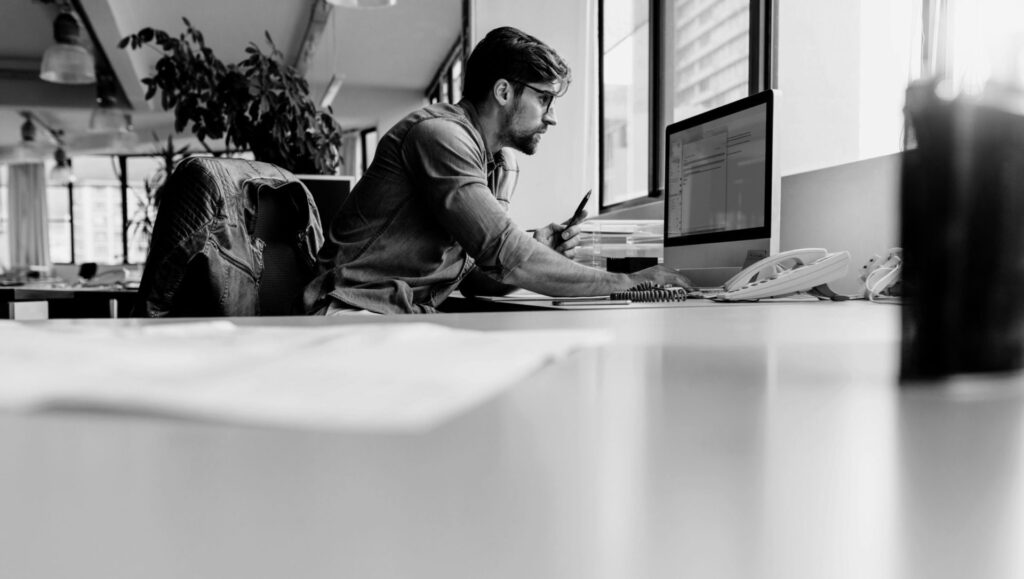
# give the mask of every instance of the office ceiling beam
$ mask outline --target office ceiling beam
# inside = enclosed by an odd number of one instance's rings
[[[323,32],[327,25],[334,7],[323,0],[312,0],[309,19],[299,40],[298,47],[294,52],[292,65],[302,76],[306,75],[312,57],[316,50]]]
[[[95,87],[88,85],[59,85],[43,81],[39,77],[39,62],[35,59],[9,59],[0,59],[0,107],[19,107],[31,102],[32,107],[49,108],[89,108],[95,104]]]
[[[131,108],[138,111],[155,110],[155,102],[146,101],[144,86],[140,80],[149,75],[150,62],[143,51],[132,51],[120,49],[117,45],[121,38],[137,30],[133,28],[127,30],[120,24],[126,24],[130,27],[135,21],[127,15],[135,16],[137,9],[131,3],[123,0],[78,0],[81,9],[85,14],[95,35],[95,40],[99,45]]]
[[[0,80],[39,80],[39,61],[35,59],[23,58],[14,59],[12,58],[0,58]]]

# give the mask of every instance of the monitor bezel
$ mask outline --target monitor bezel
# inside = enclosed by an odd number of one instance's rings
[[[768,239],[772,237],[773,209],[773,197],[781,192],[775,190],[773,170],[774,162],[774,91],[766,90],[722,106],[673,123],[666,127],[664,146],[665,151],[664,178],[665,187],[663,217],[665,223],[663,240],[665,247],[672,247],[757,239]],[[727,231],[686,234],[680,236],[670,237],[668,225],[670,203],[668,191],[671,149],[669,143],[672,135],[705,123],[747,110],[760,105],[766,105],[766,136],[764,222],[764,226]]]

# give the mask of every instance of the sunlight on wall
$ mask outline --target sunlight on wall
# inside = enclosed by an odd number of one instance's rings
[[[949,28],[946,32],[951,41],[947,53],[949,77],[952,89],[958,92],[977,93],[990,81],[1013,84],[1019,87],[1024,86],[1024,5],[1018,0],[960,0],[950,3]]]
[[[817,0],[790,0],[780,4],[778,44],[779,48],[778,87],[781,91],[780,116],[781,167],[783,175],[797,173],[889,154],[900,150],[902,145],[904,93],[909,80],[919,71],[920,22],[920,1],[914,0],[890,3],[886,0],[865,0],[861,2],[821,2]]]

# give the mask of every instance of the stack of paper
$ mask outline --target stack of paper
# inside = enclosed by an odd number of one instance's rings
[[[62,409],[95,409],[247,423],[319,428],[408,430],[430,428],[513,385],[548,362],[567,355],[571,350],[608,342],[611,336],[602,331],[468,331],[430,324],[374,324],[316,327],[244,327],[225,321],[126,326],[0,323],[0,364],[4,375],[0,385],[0,408],[17,410]]]

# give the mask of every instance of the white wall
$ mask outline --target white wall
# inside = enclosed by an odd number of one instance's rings
[[[423,91],[376,87],[343,85],[334,102],[335,110],[345,110],[345,115],[334,115],[344,129],[361,129],[375,127],[382,134],[409,113],[426,105],[427,101]],[[310,94],[315,96],[323,94],[325,86],[311,87]]]
[[[553,221],[563,221],[569,217],[585,191],[597,187],[597,145],[596,0],[473,0],[471,25],[474,45],[489,31],[500,26],[513,26],[544,41],[560,54],[571,66],[574,79],[567,94],[554,103],[557,124],[545,134],[534,156],[518,155],[521,168],[519,185],[512,204],[511,214],[516,223],[525,228],[539,227]],[[597,212],[597,194],[591,198],[588,210],[594,216]]]
[[[883,0],[848,2],[841,0],[788,0],[779,3],[778,62],[778,86],[781,91],[778,124],[780,134],[782,175],[790,175],[895,153],[901,149],[902,142],[904,90],[913,71],[916,22],[912,2]]]
[[[900,246],[899,218],[901,154],[894,154],[784,177],[782,181],[780,251],[806,247],[822,247],[832,251],[847,250],[852,256],[847,276],[828,285],[836,292],[849,294],[863,291],[863,283],[859,281],[860,269],[874,253],[885,257],[889,248]]]

